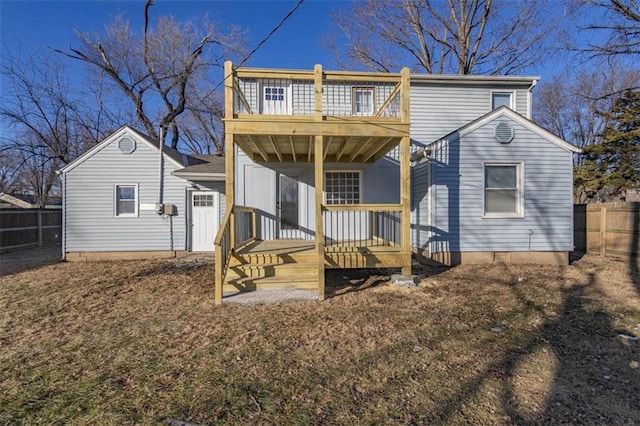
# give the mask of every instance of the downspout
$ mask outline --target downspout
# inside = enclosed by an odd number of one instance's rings
[[[159,136],[159,161],[158,165],[159,169],[158,182],[158,195],[156,207],[156,213],[162,216],[163,212],[163,208],[162,204],[163,200],[163,158],[164,136],[164,129],[161,125]]]
[[[66,173],[58,171],[56,173],[61,174],[62,186],[62,223],[61,242],[61,246],[62,252],[61,259],[62,261],[66,260]]]
[[[532,92],[538,81],[537,79],[534,79],[531,84],[528,90],[528,97],[527,102],[528,100],[527,107],[527,118],[532,121],[532,107],[533,109],[532,102]]]

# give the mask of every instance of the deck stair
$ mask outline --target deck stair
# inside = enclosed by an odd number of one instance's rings
[[[288,251],[278,250],[253,252],[249,250],[240,251],[232,255],[225,280],[224,291],[251,291],[260,289],[289,286],[299,288],[316,289],[318,282],[318,266],[315,253],[307,250],[294,250]]]

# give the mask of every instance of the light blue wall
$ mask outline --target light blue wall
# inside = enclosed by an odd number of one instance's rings
[[[180,168],[165,156],[163,203],[174,204],[177,209],[177,215],[170,218],[157,215],[153,210],[139,210],[139,217],[116,217],[114,213],[114,189],[116,184],[138,184],[138,203],[157,204],[158,190],[158,151],[129,133],[122,133],[91,156],[66,173],[65,192],[65,251],[134,251],[185,250],[186,232],[185,220],[186,216],[186,181],[170,174]],[[136,150],[130,154],[124,154],[118,149],[117,141],[125,134],[136,141]]]
[[[447,140],[434,144],[431,163],[432,227],[433,236],[431,244],[431,252],[494,251],[573,251],[572,202],[572,154],[506,117],[501,117],[461,137],[454,135]],[[522,162],[524,169],[524,218],[483,218],[483,183],[484,163],[493,161]],[[497,122],[510,121],[515,129],[515,139],[509,144],[499,144],[494,137],[494,128]]]

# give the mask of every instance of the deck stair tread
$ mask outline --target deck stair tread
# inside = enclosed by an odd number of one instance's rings
[[[294,277],[270,276],[262,277],[249,277],[233,278],[228,280],[227,284],[235,285],[252,284],[290,284],[290,286],[294,287],[300,283],[309,282],[317,282],[318,278],[317,273],[312,275],[297,275]]]

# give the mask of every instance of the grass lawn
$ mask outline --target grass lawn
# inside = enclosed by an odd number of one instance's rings
[[[212,267],[169,261],[148,261],[54,264],[0,277],[0,423],[153,424],[176,420],[202,424],[434,424],[521,424],[525,423],[640,424],[640,346],[619,338],[618,334],[640,335],[640,279],[637,266],[627,261],[586,256],[567,267],[498,265],[464,266],[451,269],[424,268],[418,271],[424,278],[417,289],[400,289],[381,284],[357,291],[343,291],[326,301],[253,306],[213,305]]]

